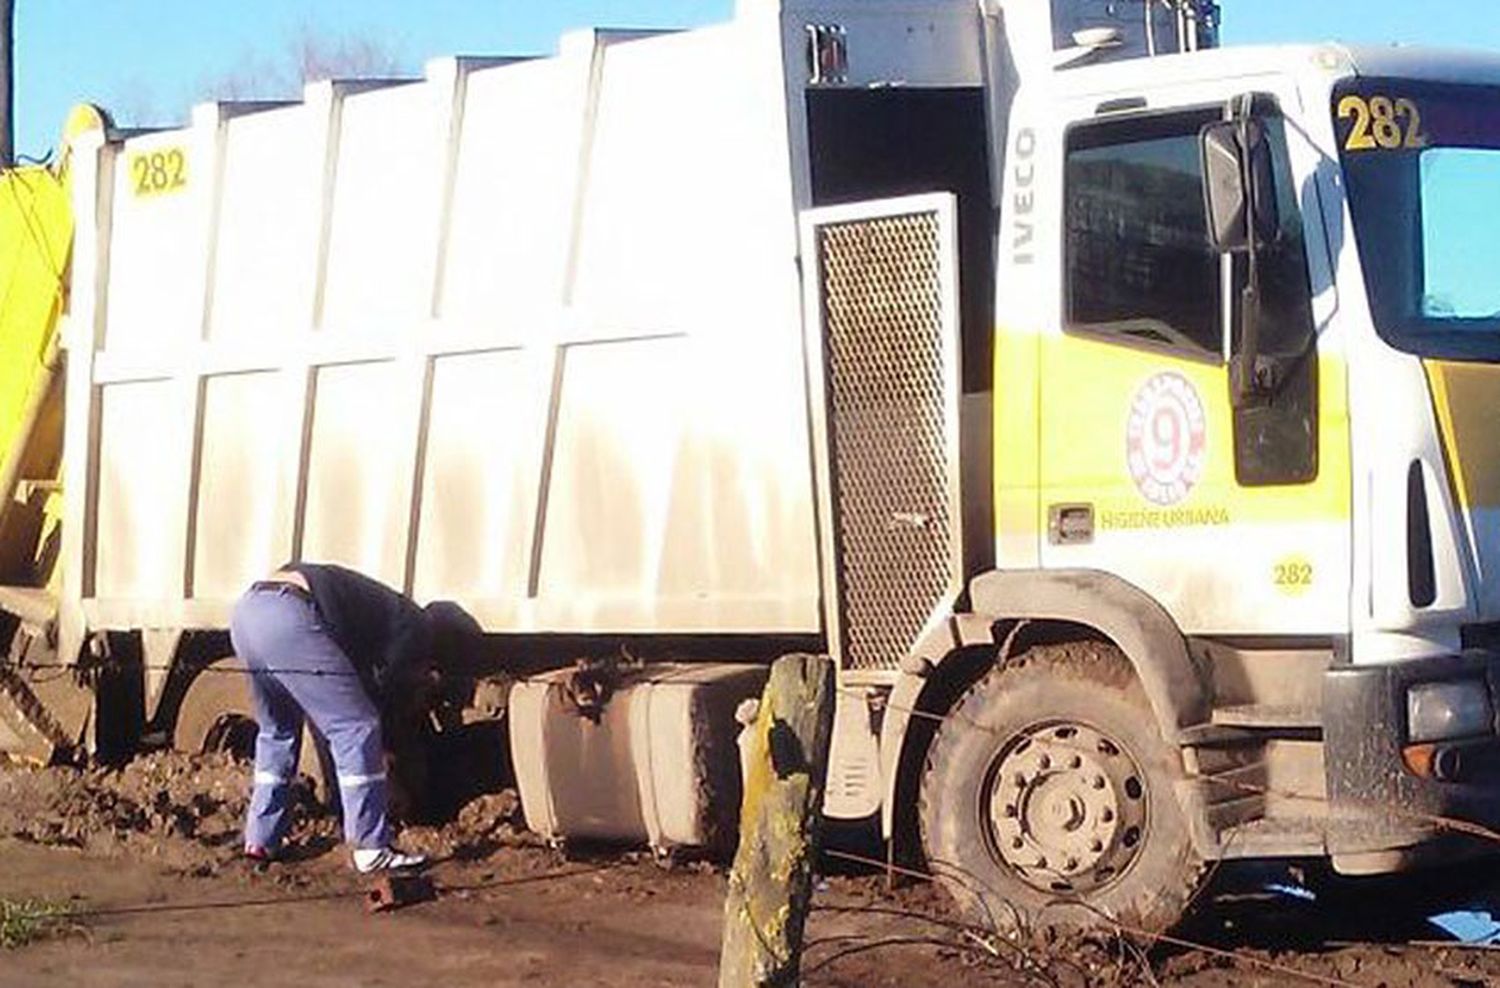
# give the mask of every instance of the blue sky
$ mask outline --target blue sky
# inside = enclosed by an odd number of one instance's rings
[[[413,70],[435,54],[549,53],[560,31],[583,26],[688,26],[728,19],[735,0],[17,0],[17,149],[21,154],[40,155],[53,145],[68,107],[79,101],[99,102],[129,124],[175,121],[217,81],[282,62],[297,38],[310,34],[333,39],[368,39]],[[1227,43],[1322,40],[1476,45],[1500,49],[1500,19],[1478,13],[1489,4],[1471,0],[1412,3],[1402,0],[1224,0]]]

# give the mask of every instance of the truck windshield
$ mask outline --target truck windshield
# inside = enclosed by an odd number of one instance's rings
[[[1425,357],[1500,362],[1500,191],[1500,89],[1382,79],[1356,79],[1343,85],[1335,92],[1333,108],[1354,226],[1377,331],[1393,346]]]

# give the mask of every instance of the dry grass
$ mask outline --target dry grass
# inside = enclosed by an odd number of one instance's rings
[[[14,900],[0,899],[0,949],[18,949],[38,941],[75,932],[81,928],[73,917],[73,909],[69,904],[39,900]]]

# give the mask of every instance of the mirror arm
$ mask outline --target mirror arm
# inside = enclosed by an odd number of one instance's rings
[[[1256,222],[1259,206],[1251,161],[1249,132],[1254,100],[1247,94],[1237,109],[1243,155],[1243,179],[1246,201],[1247,279],[1241,297],[1241,335],[1238,359],[1232,363],[1232,391],[1236,406],[1247,404],[1253,397],[1267,393],[1266,382],[1262,381],[1259,332],[1260,286],[1259,240]]]

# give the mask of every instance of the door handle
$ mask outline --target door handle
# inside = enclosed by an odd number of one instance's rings
[[[1079,545],[1092,543],[1094,535],[1094,510],[1092,504],[1061,504],[1049,506],[1049,542],[1053,545]]]

